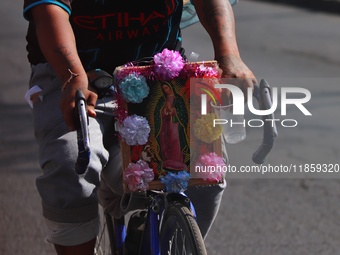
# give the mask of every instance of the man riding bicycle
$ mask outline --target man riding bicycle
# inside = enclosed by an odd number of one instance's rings
[[[32,67],[30,87],[35,89],[32,95],[35,137],[39,145],[39,159],[43,174],[37,178],[36,184],[42,199],[42,207],[47,229],[47,240],[54,244],[58,254],[86,255],[93,254],[94,245],[99,226],[98,211],[98,197],[104,208],[117,217],[122,214],[121,207],[123,191],[121,180],[121,165],[119,144],[113,132],[113,122],[111,117],[96,115],[94,109],[98,95],[88,88],[88,78],[86,72],[92,69],[99,68],[111,74],[117,66],[146,57],[150,57],[166,48],[182,52],[180,24],[183,2],[170,0],[126,0],[122,1],[106,0],[24,0],[24,16],[29,22],[27,37],[28,59]],[[248,78],[247,86],[251,86],[255,76],[241,60],[235,36],[234,19],[230,3],[224,0],[192,0],[200,21],[210,36],[213,44],[216,59],[223,72],[222,76],[229,78]],[[88,168],[84,175],[77,175],[74,170],[77,153],[76,124],[74,114],[76,90],[82,91],[87,101],[90,118],[89,128],[91,133],[91,156]],[[203,237],[206,235],[217,213],[225,184],[210,187],[190,188],[187,193],[196,206],[198,221]]]

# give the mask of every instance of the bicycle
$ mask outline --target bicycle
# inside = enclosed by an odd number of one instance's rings
[[[206,254],[205,245],[195,218],[196,216],[194,206],[185,194],[183,189],[176,192],[167,192],[162,185],[157,185],[148,190],[143,192],[146,198],[146,206],[147,214],[141,244],[139,248],[139,254],[153,255],[154,254],[193,254],[202,255]],[[77,106],[81,127],[78,131],[78,137],[79,155],[76,168],[77,173],[82,173],[82,170],[89,160],[90,149],[89,144],[88,129],[87,125],[88,119],[86,112],[86,102],[84,97],[78,90],[77,95]],[[124,241],[126,237],[126,229],[124,217],[116,219],[105,213],[105,225],[109,238],[110,254],[115,255],[124,254]],[[263,163],[267,155],[273,147],[274,140],[277,135],[276,127],[266,120],[265,122],[262,143],[253,155],[253,161],[258,164]],[[260,85],[255,87],[254,92],[254,97],[258,100],[260,109],[265,110],[271,108],[271,94],[269,85],[265,80],[261,80]],[[108,114],[114,117],[112,109],[106,109],[106,104],[97,106],[96,111],[100,114]],[[101,246],[96,246],[97,254],[105,254]],[[115,95],[115,90],[111,86],[106,94]],[[274,119],[273,113],[272,115],[261,117],[264,119]]]
[[[140,254],[198,254],[202,255],[207,254],[205,249],[204,242],[197,224],[195,220],[195,213],[194,208],[189,199],[183,192],[173,193],[161,192],[162,186],[154,186],[158,190],[147,190],[144,195],[147,199],[147,216],[140,249]],[[88,119],[86,112],[85,97],[77,90],[77,105],[82,129],[78,131],[78,136],[79,154],[76,166],[76,170],[78,174],[82,174],[89,161],[90,149],[87,125]],[[126,235],[126,229],[124,217],[120,218],[113,218],[108,214],[104,214],[106,228],[108,232],[110,243],[110,250],[111,254],[123,254],[124,242]],[[97,254],[104,254],[104,250],[101,246],[96,246]],[[102,108],[97,110],[101,113],[104,113]],[[110,114],[111,110],[105,113]]]

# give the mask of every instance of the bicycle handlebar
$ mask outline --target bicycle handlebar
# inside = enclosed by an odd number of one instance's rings
[[[273,146],[275,137],[278,135],[276,126],[275,121],[267,121],[270,120],[274,120],[274,114],[262,116],[264,124],[263,129],[263,138],[262,143],[259,147],[253,154],[252,159],[254,163],[258,164],[262,164],[265,160],[266,157],[271,150]],[[271,108],[272,104],[272,99],[270,87],[268,83],[264,80],[260,80],[260,85],[254,85],[254,91],[253,96],[258,100],[260,110],[267,110]]]

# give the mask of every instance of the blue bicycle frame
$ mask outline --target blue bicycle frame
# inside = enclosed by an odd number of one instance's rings
[[[139,255],[160,255],[160,228],[162,220],[163,213],[164,213],[168,205],[176,201],[176,202],[181,203],[190,208],[192,212],[194,217],[196,218],[195,210],[193,205],[187,196],[183,193],[157,193],[150,190],[148,210],[145,226],[142,237],[141,245],[139,249]],[[123,251],[124,243],[126,236],[126,228],[123,216],[122,218],[113,220],[115,221],[112,227],[111,223],[108,227],[109,231],[112,228],[114,232],[110,233],[110,237],[114,238],[112,250],[112,254],[119,255],[123,255]]]
[[[196,215],[194,207],[189,198],[183,193],[168,193],[152,194],[147,216],[145,228],[141,244],[140,251],[140,255],[160,255],[160,227],[162,220],[162,216],[169,204],[176,202],[181,203],[190,208],[194,216],[196,219]]]

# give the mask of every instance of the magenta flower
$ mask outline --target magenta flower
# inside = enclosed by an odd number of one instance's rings
[[[182,57],[179,52],[166,49],[165,49],[160,53],[156,54],[154,57],[154,71],[161,79],[166,80],[170,80],[178,76],[179,76],[180,71],[182,70],[184,66],[184,62]]]

